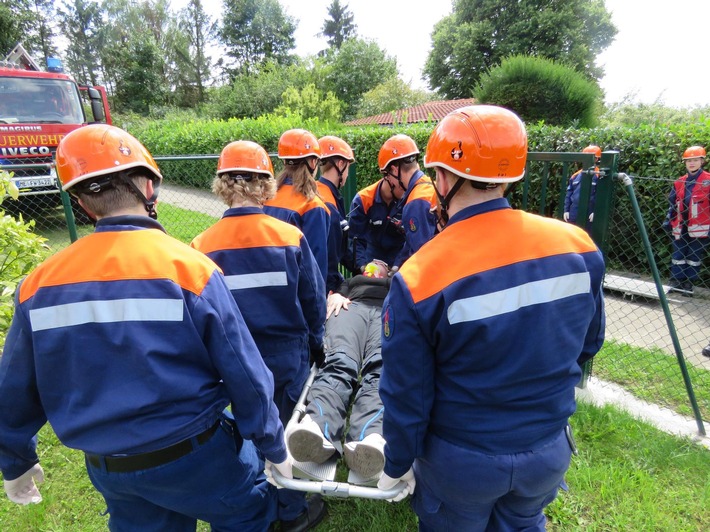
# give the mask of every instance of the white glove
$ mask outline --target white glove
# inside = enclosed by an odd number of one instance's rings
[[[590,214],[588,218],[589,222],[593,222],[594,217],[594,213],[590,213]]]
[[[268,460],[265,461],[265,474],[269,483],[280,489],[284,487],[277,484],[273,477],[272,467],[276,469],[280,475],[288,479],[293,479],[292,466],[292,457],[288,453],[286,460],[277,464],[273,463]]]
[[[407,482],[405,488],[392,498],[386,500],[390,502],[398,502],[405,498],[408,495],[413,493],[415,488],[416,483],[413,470],[411,467],[404,475],[398,478],[393,478],[384,473],[382,475],[377,484],[378,489],[383,490],[388,490],[396,486],[401,481]]]
[[[569,222],[569,212],[564,212],[563,214],[563,218],[565,222]]]
[[[38,464],[35,465],[19,477],[13,480],[4,480],[4,485],[5,491],[8,497],[12,502],[23,505],[36,504],[42,501],[42,497],[36,485],[41,484],[44,480],[44,475],[42,467]]]

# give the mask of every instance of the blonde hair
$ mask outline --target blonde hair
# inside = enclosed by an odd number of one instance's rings
[[[317,195],[317,184],[312,173],[305,162],[297,165],[286,165],[284,169],[280,172],[277,178],[277,188],[281,188],[285,180],[290,176],[295,190],[304,196],[310,201]]]
[[[237,200],[247,200],[260,205],[273,198],[276,192],[276,182],[272,177],[265,174],[246,174],[252,176],[252,179],[248,181],[242,178],[235,178],[234,176],[245,174],[228,173],[224,173],[215,177],[212,183],[212,192],[217,196],[221,198],[226,205],[231,206]]]

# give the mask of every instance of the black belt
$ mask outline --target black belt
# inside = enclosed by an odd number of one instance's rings
[[[218,420],[214,425],[202,433],[192,438],[187,439],[165,448],[151,452],[127,456],[105,456],[86,453],[86,458],[89,464],[97,468],[105,468],[106,472],[124,473],[153,468],[171,462],[189,454],[197,447],[209,441],[221,424]]]

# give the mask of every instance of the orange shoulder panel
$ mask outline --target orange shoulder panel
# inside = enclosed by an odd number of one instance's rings
[[[84,237],[43,263],[24,280],[20,292],[20,302],[24,302],[35,294],[41,287],[56,286],[98,281],[170,279],[184,289],[199,295],[215,270],[220,270],[209,258],[157,229],[143,229],[132,231],[98,232]]]
[[[413,200],[418,199],[429,201],[432,206],[436,206],[438,201],[437,198],[436,191],[432,182],[431,182],[427,176],[420,178],[420,180],[425,180],[415,186],[408,197],[407,202],[408,203]]]
[[[254,214],[243,216],[232,216],[220,219],[216,224],[206,230],[192,241],[191,246],[204,253],[227,249],[242,249],[264,247],[279,247],[294,246],[299,247],[303,234],[297,227],[272,217],[265,214]]]
[[[376,197],[378,187],[382,181],[382,178],[376,182],[360,190],[357,194],[359,196],[365,212],[368,212],[370,208],[374,202]]]
[[[513,209],[503,209],[482,214],[454,223],[426,244],[404,264],[400,271],[416,303],[432,296],[460,279],[483,272],[530,260],[571,253],[583,253],[596,251],[597,247],[586,232],[574,225]]]

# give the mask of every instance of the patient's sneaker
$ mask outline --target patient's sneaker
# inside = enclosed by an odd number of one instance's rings
[[[326,439],[317,423],[311,419],[309,415],[305,415],[302,421],[293,428],[287,436],[287,444],[290,452],[294,459],[301,462],[308,462],[323,463],[334,454],[335,450],[334,446]]]
[[[359,442],[350,442],[345,445],[344,451],[346,463],[350,469],[365,479],[372,478],[383,470],[385,460],[384,453],[385,440],[380,434],[372,433]]]

